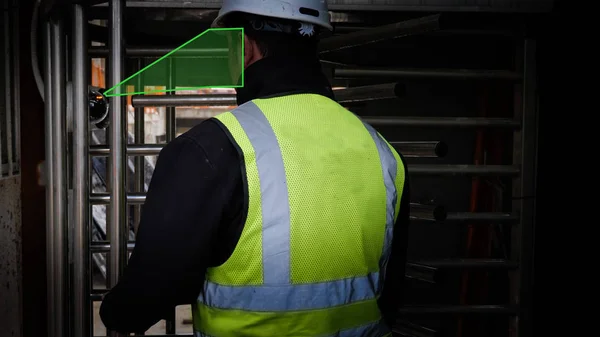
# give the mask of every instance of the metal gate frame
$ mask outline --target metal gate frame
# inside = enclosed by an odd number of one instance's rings
[[[69,151],[68,144],[65,31],[62,18],[50,18],[45,24],[45,98],[47,178],[47,231],[49,328],[51,337],[76,336],[92,336],[91,301],[101,300],[101,295],[91,291],[91,253],[109,250],[109,287],[115,286],[127,262],[128,252],[131,248],[126,207],[130,204],[142,204],[145,196],[141,193],[127,194],[126,177],[127,155],[156,155],[161,146],[146,144],[127,145],[125,98],[117,96],[109,98],[111,109],[108,147],[90,146],[87,92],[90,76],[89,66],[90,55],[99,51],[88,47],[86,9],[77,3],[72,6],[72,47],[71,77],[73,84],[73,148]],[[513,317],[513,336],[531,337],[531,295],[533,239],[537,150],[537,102],[536,95],[535,40],[526,38],[517,57],[520,61],[515,71],[438,71],[390,70],[395,77],[441,77],[508,80],[515,81],[515,113],[513,119],[469,118],[366,118],[375,127],[386,125],[482,128],[507,128],[514,131],[513,166],[438,165],[410,165],[409,172],[415,175],[509,176],[513,178],[513,195],[521,197],[515,200],[512,213],[462,213],[448,214],[448,219],[493,221],[512,223],[516,226],[512,240],[513,251],[510,260],[478,259],[411,261],[411,265],[439,268],[506,268],[511,274],[513,303],[508,306],[497,305],[434,307],[402,307],[400,313],[464,313],[508,314]],[[109,63],[108,88],[117,85],[123,78],[123,67],[126,54],[136,54],[135,50],[123,46],[123,16],[125,0],[110,0],[110,37],[107,51]],[[140,108],[146,106],[168,106],[168,141],[174,137],[175,105],[221,104],[233,97],[189,96],[136,97],[133,101],[136,112],[136,126],[143,116]],[[92,155],[109,155],[108,194],[91,194],[90,160]],[[91,204],[108,204],[108,243],[91,244]],[[390,87],[351,88],[344,93],[353,97],[390,94]],[[366,42],[377,37],[363,32],[338,38],[332,44],[340,46]],[[382,76],[381,70],[365,69],[335,69],[334,76]],[[399,33],[407,26],[396,25],[385,29],[375,28],[372,34]],[[136,130],[136,141],[143,139],[143,122]],[[175,328],[171,325],[166,335],[175,335]],[[72,164],[72,183],[66,173]],[[138,158],[136,168],[143,167]],[[140,180],[139,173],[136,179],[139,188]],[[68,197],[72,187],[72,198]]]

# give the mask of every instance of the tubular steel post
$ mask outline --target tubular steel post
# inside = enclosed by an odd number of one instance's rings
[[[358,31],[324,39],[319,45],[319,52],[324,53],[366,44],[399,37],[423,33],[439,29],[439,24],[440,14],[433,15],[391,24]]]
[[[135,140],[137,144],[145,144],[145,108],[134,107],[134,116],[135,120],[134,124]],[[142,156],[135,156],[135,192],[145,192],[145,158]],[[136,206],[134,209],[134,228],[136,235],[141,217],[142,206]],[[137,92],[143,91],[141,76],[137,76],[136,89]],[[143,68],[143,62],[141,58],[138,58],[136,64],[137,72]]]
[[[514,81],[522,79],[521,74],[510,71],[499,70],[459,69],[399,69],[377,68],[368,68],[340,68],[334,69],[334,77],[342,79],[351,78],[363,78],[367,77],[374,78],[429,78],[452,79],[464,79],[483,80],[492,79]]]
[[[513,193],[513,197],[515,201],[514,208],[520,215],[520,226],[513,231],[512,240],[512,260],[519,261],[519,270],[513,274],[512,283],[512,297],[520,309],[518,319],[512,322],[513,326],[511,330],[516,333],[515,337],[529,337],[533,336],[532,329],[531,310],[532,300],[530,288],[532,281],[534,239],[533,235],[535,222],[535,196],[537,153],[537,112],[536,89],[536,64],[535,57],[536,49],[535,40],[525,39],[522,48],[517,48],[523,55],[518,55],[520,62],[519,67],[523,74],[524,79],[521,87],[517,89],[517,98],[515,102],[516,117],[522,119],[522,128],[520,132],[515,133],[515,140],[514,163],[520,165],[521,175],[515,182]]]
[[[84,7],[77,3],[73,8],[73,19],[72,44],[73,48],[72,65],[73,93],[73,216],[73,240],[74,244],[73,261],[73,337],[83,337],[91,335],[91,314],[89,298],[91,286],[89,242],[90,238],[89,221],[89,173],[88,128],[89,120],[88,113],[87,90],[89,82],[89,75],[87,49],[87,38],[86,34],[87,22]]]
[[[54,148],[53,143],[54,139],[52,126],[53,122],[53,80],[52,67],[53,63],[52,40],[52,24],[46,21],[45,26],[44,46],[45,56],[44,82],[45,84],[44,90],[45,122],[45,162],[46,208],[46,252],[47,274],[47,313],[48,333],[49,337],[60,337],[55,334],[55,328],[56,314],[54,310],[55,306],[55,288],[54,267],[56,258],[55,255],[54,238],[53,236],[55,232],[54,221]]]
[[[170,142],[175,138],[176,132],[176,107],[166,107],[166,122],[165,126],[166,136],[166,143]],[[175,95],[174,89],[176,89],[176,83],[174,78],[175,74],[174,68],[175,66],[175,61],[173,58],[169,58],[168,70],[167,77],[168,81],[168,85],[167,89],[169,90],[167,94],[173,96]],[[175,322],[176,316],[176,309],[173,309],[166,321],[166,334],[176,334],[176,326]]]
[[[67,302],[66,289],[67,291],[66,262],[67,252],[66,248],[67,214],[67,199],[66,126],[66,98],[64,33],[62,19],[52,21],[52,68],[51,80],[52,84],[52,124],[53,146],[52,150],[53,162],[53,190],[54,206],[53,210],[54,224],[53,238],[54,242],[54,262],[53,266],[54,272],[54,329],[55,337],[66,336]]]
[[[110,8],[109,25],[110,29],[109,44],[110,51],[109,56],[109,87],[115,87],[114,92],[117,96],[109,97],[111,107],[109,144],[111,153],[109,171],[111,176],[110,185],[110,199],[108,221],[109,219],[109,232],[111,247],[110,254],[110,272],[109,287],[114,287],[117,283],[127,262],[128,255],[127,251],[128,225],[126,215],[126,178],[125,174],[126,164],[126,133],[123,97],[118,96],[123,88],[117,86],[123,78],[123,23],[122,19],[124,2],[120,0],[110,0]],[[111,337],[120,335],[110,331]]]
[[[361,102],[382,99],[386,99],[400,97],[405,95],[406,87],[402,83],[389,83],[356,87],[341,89],[333,91],[336,99],[340,103],[344,103]]]
[[[125,52],[128,57],[161,57],[171,52],[178,47],[177,45],[169,47],[154,47],[148,46],[144,47],[140,46],[125,46]],[[192,56],[196,57],[202,55],[209,56],[213,58],[224,58],[228,57],[229,50],[226,48],[185,48],[177,51],[177,56]],[[92,57],[103,57],[109,54],[109,48],[98,46],[89,47],[89,52]]]
[[[12,176],[14,173],[13,162],[13,149],[12,142],[13,138],[12,133],[13,128],[12,125],[12,92],[11,74],[13,71],[11,61],[12,48],[15,46],[11,46],[11,20],[8,8],[4,13],[4,23],[3,27],[4,31],[4,45],[5,61],[3,66],[5,67],[5,81],[4,85],[5,105],[6,144],[5,144],[7,151],[7,176]],[[2,171],[0,168],[0,177],[2,177]],[[0,152],[0,158],[2,157]]]
[[[436,127],[459,128],[503,128],[516,129],[520,127],[520,122],[511,119],[497,118],[456,117],[388,117],[374,116],[362,118],[368,123],[374,126],[387,126],[410,127]]]
[[[390,144],[399,150],[406,158],[410,157],[433,158],[439,157],[443,157],[447,154],[448,148],[445,142],[437,141],[391,141]]]
[[[19,73],[20,65],[20,32],[19,11],[18,0],[13,0],[14,5],[13,8],[13,18],[12,16],[13,33],[11,45],[13,46],[13,52],[12,56],[13,60],[13,69],[12,86],[15,93],[19,92],[20,84],[20,71]],[[20,97],[16,94],[12,95],[13,103],[13,114],[14,118],[13,123],[14,127],[15,151],[15,161],[17,172],[21,172],[21,148],[20,125]]]
[[[221,94],[207,94],[205,95],[164,95],[132,96],[132,105],[135,107],[168,106],[174,107],[179,106],[222,105],[224,106],[237,105],[235,95]]]
[[[5,68],[3,69],[6,73],[2,75],[5,76],[6,80],[5,87],[7,96],[9,93],[8,88],[10,88],[9,84],[10,74],[10,66],[9,59],[7,56],[6,61],[6,65],[0,63],[0,69]],[[1,126],[0,129],[0,180],[4,175],[4,166],[2,158],[4,157],[3,150],[3,131]],[[4,34],[0,33],[2,37],[2,41],[0,41],[0,47],[5,54],[5,55],[9,55],[10,43],[5,37],[9,33]],[[8,23],[9,12],[8,14],[8,8],[4,7],[8,5],[3,2],[2,5],[3,13],[2,17],[6,24],[1,26],[6,32]],[[9,107],[10,102],[7,101],[6,104],[7,112]],[[7,162],[7,172],[10,172],[9,165]],[[3,124],[0,120],[0,126]],[[10,173],[6,174],[10,176]],[[9,129],[10,127],[6,128]],[[1,90],[0,93],[1,96]]]
[[[165,127],[166,135],[166,142],[168,143],[175,138],[176,130],[176,110],[174,106],[170,106],[166,108],[166,129]],[[176,89],[174,77],[175,75],[174,69],[175,65],[175,61],[173,58],[169,58],[169,62],[167,75],[168,81],[168,85],[167,89],[169,90],[167,95],[175,96],[175,92],[170,90]]]

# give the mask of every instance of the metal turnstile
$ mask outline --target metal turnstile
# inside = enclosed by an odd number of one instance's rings
[[[136,96],[132,100],[135,116],[135,132],[127,133],[127,105],[124,97],[110,97],[110,123],[103,142],[89,124],[87,94],[90,77],[91,57],[106,58],[109,88],[124,80],[125,62],[134,60],[141,69],[144,57],[157,56],[156,49],[123,45],[125,0],[110,0],[108,8],[109,44],[105,47],[92,47],[87,34],[88,24],[85,6],[72,4],[70,17],[50,17],[44,24],[44,91],[46,112],[47,194],[48,209],[47,226],[48,280],[50,336],[92,336],[92,302],[101,300],[103,293],[118,282],[134,243],[134,234],[152,166],[143,156],[157,156],[163,144],[144,144],[144,107],[167,106],[166,142],[176,136],[176,106],[235,105],[235,97],[227,94],[197,95]],[[513,160],[511,165],[412,164],[409,158],[434,158],[443,156],[449,150],[443,140],[411,141],[389,140],[408,159],[410,176],[505,177],[512,179],[513,196],[533,196],[535,191],[537,113],[536,98],[535,39],[522,38],[517,41],[516,67],[508,70],[467,70],[391,69],[340,66],[326,62],[333,78],[375,78],[378,84],[336,89],[336,98],[343,106],[366,101],[397,98],[404,94],[403,86],[396,80],[404,78],[435,79],[508,82],[514,86],[514,114],[512,118],[366,116],[365,120],[377,128],[390,127],[410,127],[471,130],[476,129],[503,129],[513,133]],[[529,337],[531,326],[531,295],[528,289],[531,281],[534,211],[534,198],[515,197],[511,212],[447,212],[442,205],[412,202],[411,217],[414,224],[441,221],[456,223],[491,222],[513,227],[509,259],[421,259],[409,261],[408,273],[426,273],[440,269],[504,269],[511,277],[510,305],[402,306],[399,315],[457,315],[483,314],[511,316],[511,336]],[[432,15],[384,26],[337,35],[324,40],[321,47],[322,54],[380,40],[435,31],[440,28],[440,15]],[[103,267],[108,289],[92,289],[91,273],[94,266]],[[174,315],[166,324],[165,335],[176,335]],[[90,210],[97,205],[106,205],[105,211],[96,214]],[[107,158],[107,169],[103,171],[103,163],[96,158]],[[65,32],[65,20],[70,20],[71,31]],[[72,83],[72,95],[68,95],[67,81]],[[67,105],[73,111],[72,120],[68,118]],[[128,171],[132,174],[133,182],[128,182]],[[99,186],[105,186],[105,190],[92,191]]]

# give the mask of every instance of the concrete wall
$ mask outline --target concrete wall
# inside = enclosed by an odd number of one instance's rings
[[[16,337],[21,336],[21,246],[21,180],[20,176],[15,176],[4,179],[0,178],[0,337]]]

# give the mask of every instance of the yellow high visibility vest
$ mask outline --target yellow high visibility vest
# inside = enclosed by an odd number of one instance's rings
[[[193,308],[194,328],[197,337],[309,337],[326,336],[349,337],[367,336],[372,337],[391,336],[390,329],[383,323],[377,302],[382,286],[393,235],[393,226],[398,214],[405,177],[404,167],[397,152],[369,125],[331,99],[316,94],[298,94],[250,101],[230,112],[215,116],[241,153],[247,203],[247,219],[239,241],[231,257],[221,266],[209,269],[203,291]]]

